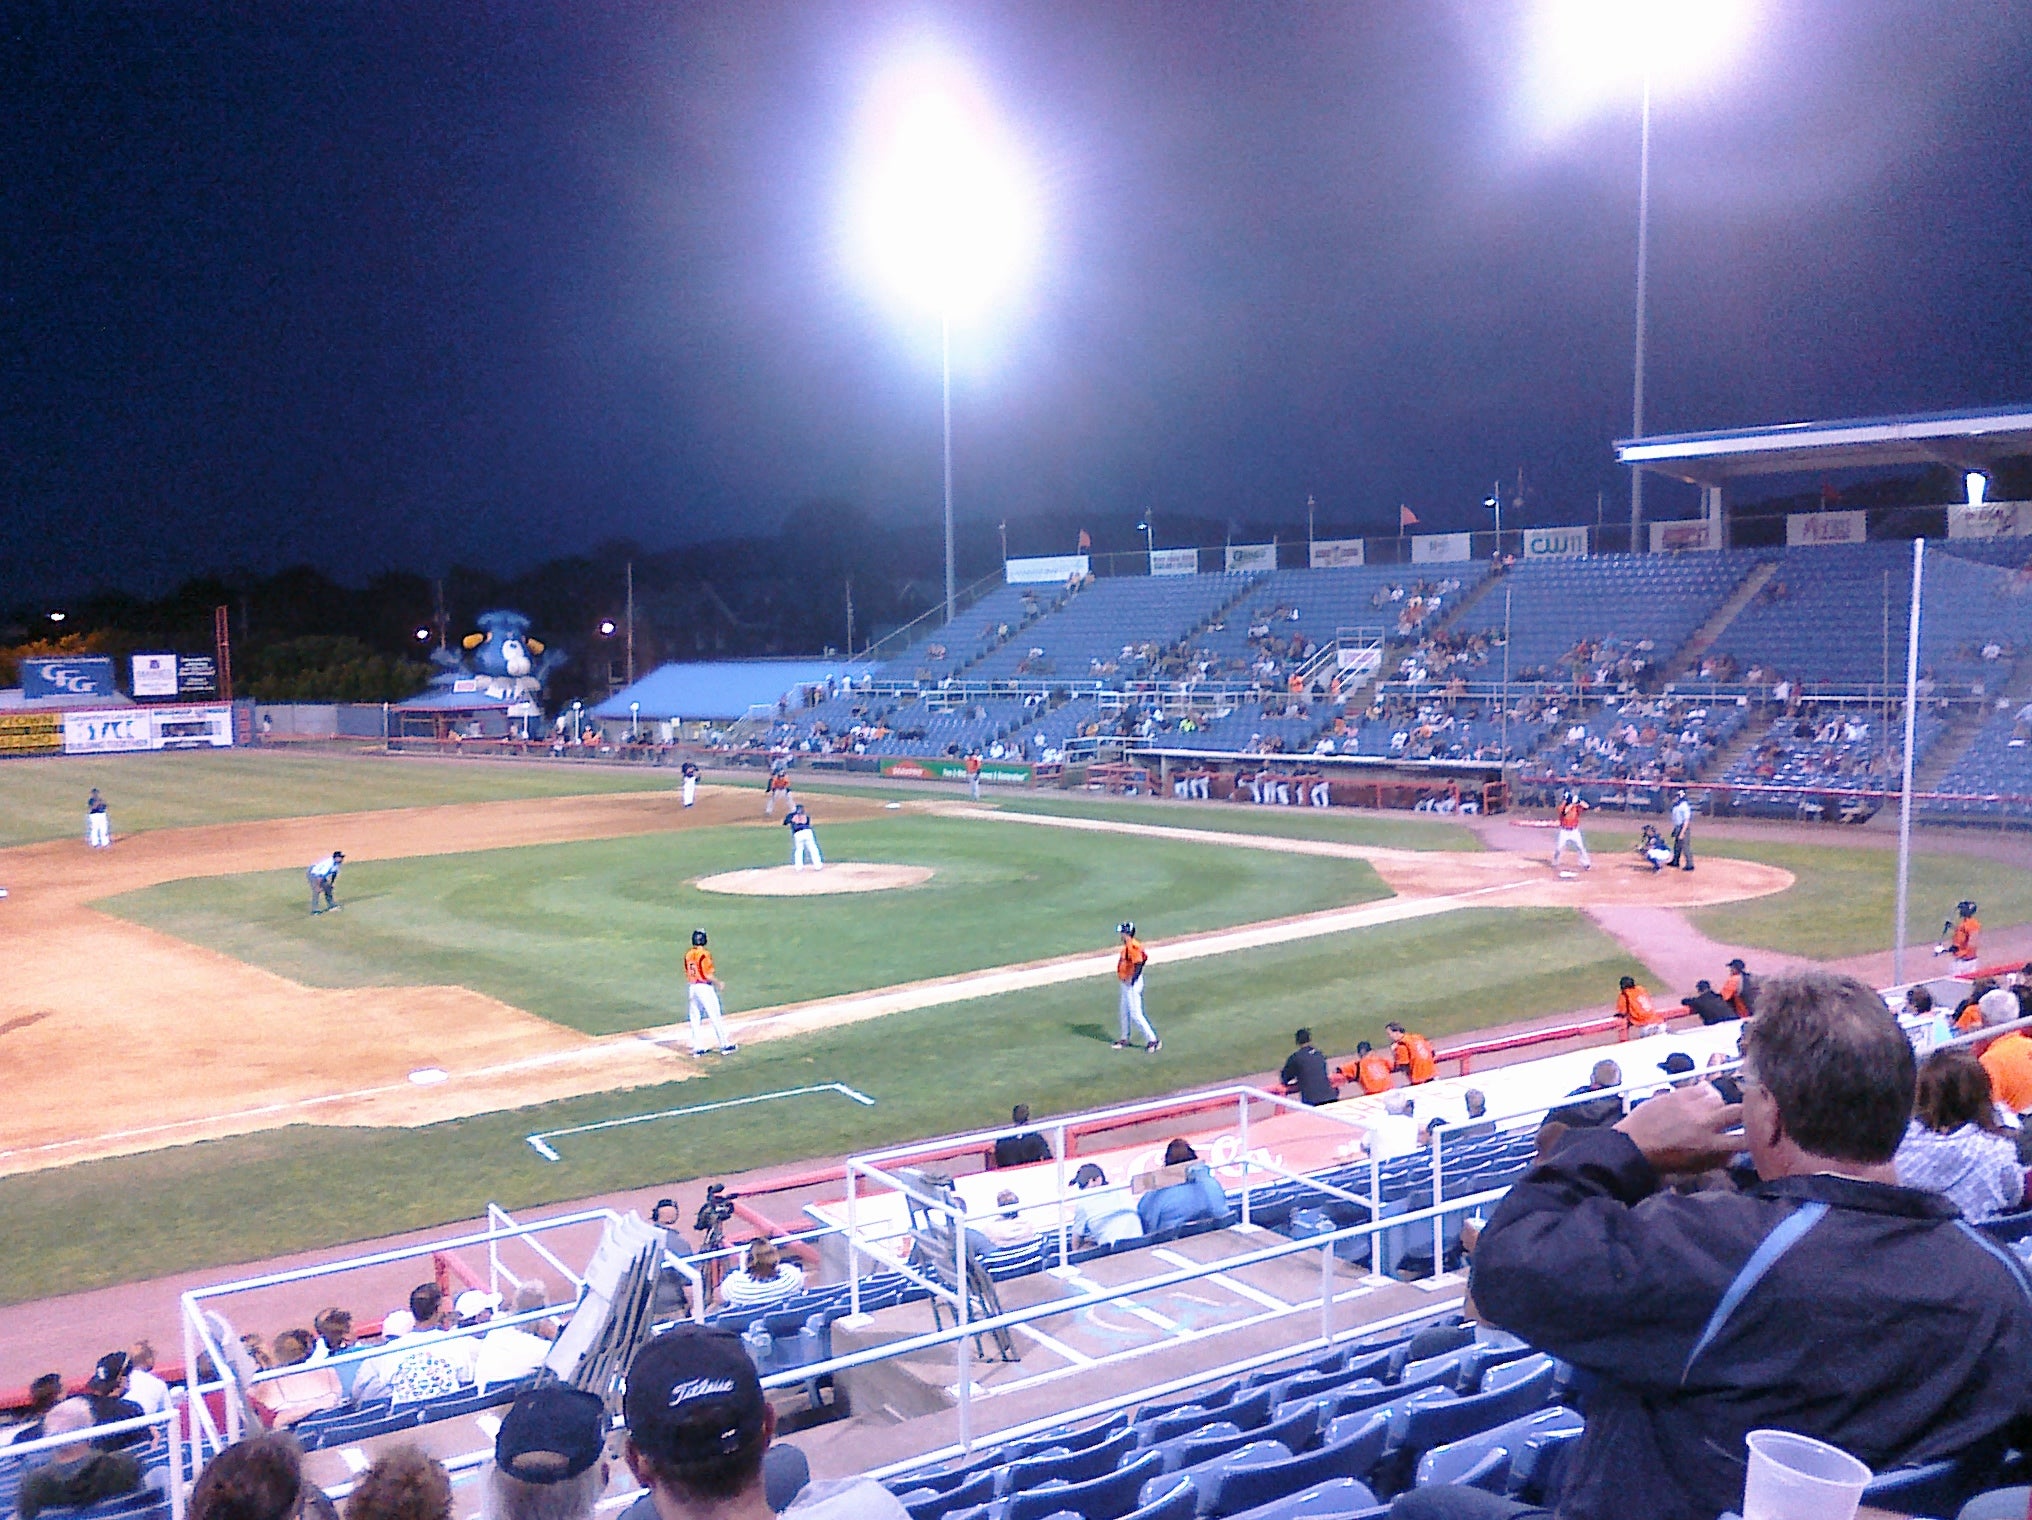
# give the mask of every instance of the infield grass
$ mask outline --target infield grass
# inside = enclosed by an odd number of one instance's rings
[[[1015,1101],[1029,1102],[1041,1118],[1275,1069],[1299,1024],[1310,1024],[1321,1047],[1337,1057],[1396,1017],[1437,1037],[1566,1008],[1626,970],[1642,974],[1612,940],[1570,909],[1466,911],[1211,960],[1152,966],[1147,1008],[1165,1043],[1159,1056],[1110,1050],[1116,1019],[1112,983],[1100,979],[900,1015],[746,1049],[693,1081],[408,1129],[295,1127],[0,1180],[0,1301],[10,1302],[472,1219],[490,1199],[520,1209],[999,1124]],[[523,1141],[534,1131],[828,1081],[845,1081],[879,1100],[872,1110],[830,1099],[792,1100],[558,1141],[563,1164],[544,1163]]]
[[[342,915],[309,916],[299,870],[186,879],[111,898],[96,907],[312,986],[460,984],[573,1028],[599,1035],[676,1021],[684,1017],[682,960],[693,927],[707,928],[730,1012],[1112,946],[1118,921],[1131,918],[1150,940],[1373,900],[1391,895],[1366,863],[1208,844],[901,814],[818,830],[829,859],[926,865],[937,873],[921,887],[864,894],[781,898],[706,893],[690,883],[701,875],[784,862],[785,830],[725,827],[349,865],[341,885]]]
[[[1698,910],[1691,915],[1699,930],[1725,943],[1783,951],[1820,959],[1834,959],[1889,950],[1894,939],[1896,855],[1891,849],[1804,845],[1731,837],[1713,842],[1715,852],[1784,867],[1796,876],[1795,886],[1770,897]],[[1932,935],[1960,898],[1975,898],[1985,921],[1995,927],[2032,922],[2032,875],[2017,866],[1980,856],[1914,850],[1910,878],[1908,932],[1916,942]]]

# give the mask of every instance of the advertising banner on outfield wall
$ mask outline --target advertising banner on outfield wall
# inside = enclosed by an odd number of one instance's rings
[[[964,760],[944,758],[891,757],[880,760],[881,775],[912,779],[966,780]],[[1032,767],[1025,763],[983,759],[980,772],[982,781],[1005,784],[1028,784],[1032,778]]]
[[[1787,515],[1787,547],[1833,544],[1862,543],[1867,540],[1867,514],[1863,511],[1854,510]]]
[[[1412,542],[1412,563],[1442,563],[1463,562],[1472,558],[1471,534],[1463,533],[1413,535]]]
[[[61,752],[63,745],[61,716],[55,711],[0,713],[0,755],[47,754]]]
[[[1198,550],[1194,548],[1154,550],[1149,554],[1151,576],[1193,575],[1198,573]]]
[[[114,661],[110,656],[76,656],[65,658],[24,658],[18,662],[24,698],[116,696]]]
[[[218,693],[217,660],[211,655],[179,656],[177,664],[178,694],[188,697],[212,695]]]
[[[177,656],[172,653],[143,653],[132,656],[131,694],[136,698],[153,697],[173,697],[178,694],[177,671]]]
[[[1276,546],[1274,542],[1269,544],[1252,545],[1246,544],[1229,544],[1226,549],[1225,567],[1228,572],[1274,570],[1276,566]]]
[[[1948,537],[1957,539],[2025,536],[2032,533],[2032,502],[1987,502],[1979,505],[1950,505],[1948,509]]]
[[[1704,518],[1687,521],[1649,523],[1650,548],[1652,553],[1666,553],[1696,551],[1717,551],[1721,548],[1719,525],[1711,519]]]
[[[173,749],[232,746],[234,740],[232,710],[223,704],[180,707],[158,707],[149,710],[152,749]]]
[[[1365,565],[1364,541],[1360,539],[1346,540],[1315,540],[1310,543],[1309,565],[1314,569],[1344,568],[1361,567]]]
[[[71,711],[63,714],[63,749],[66,754],[93,754],[149,750],[153,747],[149,713],[147,709],[132,708],[110,711]]]
[[[1008,559],[1005,563],[1006,584],[1041,583],[1064,583],[1076,575],[1083,577],[1090,573],[1090,558],[1086,554]]]
[[[1527,559],[1551,557],[1587,557],[1590,552],[1589,530],[1586,526],[1574,527],[1526,529],[1523,535],[1523,557]]]

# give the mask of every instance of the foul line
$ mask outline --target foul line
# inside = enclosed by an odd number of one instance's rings
[[[832,1082],[694,1105],[644,1114],[628,1116],[528,1135],[525,1140],[542,1158],[555,1163],[563,1159],[548,1142],[554,1139],[613,1129],[660,1120],[699,1114],[778,1099],[835,1092],[865,1106],[875,1106],[875,1099],[843,1083]]]

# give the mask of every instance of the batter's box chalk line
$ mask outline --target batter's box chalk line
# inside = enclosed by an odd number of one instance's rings
[[[830,1082],[820,1084],[734,1098],[643,1114],[626,1116],[567,1128],[531,1134],[525,1137],[526,1143],[548,1162],[561,1162],[563,1158],[550,1142],[558,1139],[663,1120],[696,1115],[781,1099],[835,1093],[864,1106],[875,1106],[874,1098],[843,1083]]]

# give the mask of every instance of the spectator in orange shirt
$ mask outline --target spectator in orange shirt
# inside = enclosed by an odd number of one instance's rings
[[[1376,1095],[1387,1091],[1394,1085],[1392,1065],[1387,1057],[1375,1051],[1369,1042],[1363,1041],[1356,1046],[1356,1060],[1344,1066],[1340,1075],[1343,1082],[1357,1083],[1365,1094]]]
[[[1983,979],[1974,985],[1967,996],[1957,1005],[1952,1020],[1952,1028],[1956,1034],[1970,1033],[1981,1029],[1985,1022],[1981,1007],[1982,999],[1999,990],[1994,982],[1988,979]]]
[[[1390,1059],[1392,1070],[1406,1070],[1411,1085],[1417,1085],[1433,1081],[1436,1077],[1436,1057],[1432,1045],[1424,1036],[1407,1032],[1403,1025],[1393,1022],[1385,1025],[1385,1032],[1392,1041]]]
[[[2023,1031],[2013,1031],[1996,1038],[1980,1055],[1980,1062],[1989,1077],[1995,1100],[2020,1115],[2032,1113],[2032,1039]],[[2018,998],[2000,989],[1985,995],[1980,1006],[1984,1027],[1993,1027],[2011,1022],[2024,1015]]]
[[[1664,1016],[1655,1008],[1647,990],[1637,983],[1634,978],[1626,975],[1620,979],[1616,1015],[1625,1021],[1628,1033],[1632,1038],[1664,1034],[1666,1028]]]
[[[1755,984],[1744,963],[1739,957],[1728,961],[1728,974],[1720,990],[1721,998],[1732,1006],[1737,1017],[1743,1019],[1751,1018],[1755,1011]]]

